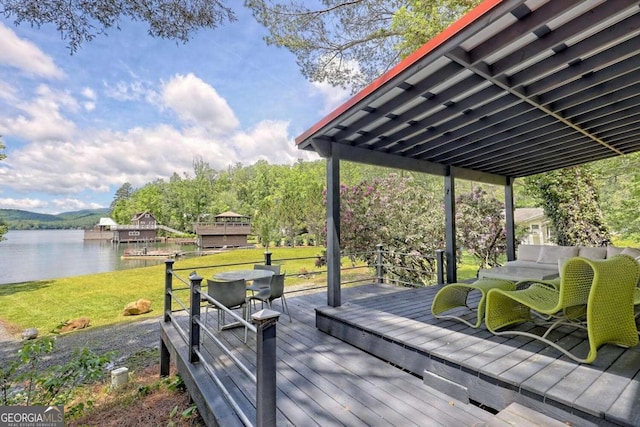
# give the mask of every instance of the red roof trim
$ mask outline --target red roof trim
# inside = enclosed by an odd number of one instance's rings
[[[398,75],[446,41],[500,3],[503,0],[485,0],[475,8],[469,12],[442,32],[426,43],[391,69],[385,73],[321,120],[294,140],[297,146],[298,145],[333,120],[345,112],[354,105],[372,93],[377,89]]]

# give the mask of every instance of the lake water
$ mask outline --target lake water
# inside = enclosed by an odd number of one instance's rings
[[[164,262],[164,258],[157,259],[120,259],[125,249],[141,249],[144,245],[150,250],[167,248],[176,249],[193,250],[185,247],[179,248],[174,245],[161,243],[149,244],[113,244],[109,241],[83,241],[84,230],[11,230],[4,236],[6,240],[0,242],[0,284],[16,283],[28,281],[51,279],[155,265]]]

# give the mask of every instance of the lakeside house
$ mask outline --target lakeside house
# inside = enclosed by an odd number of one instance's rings
[[[196,243],[199,248],[243,247],[248,245],[248,235],[251,234],[251,226],[250,217],[233,212],[227,211],[214,217],[214,222],[198,222],[193,224],[193,229],[197,236]]]
[[[96,225],[91,229],[84,230],[84,240],[110,240],[113,238],[113,234],[112,227],[118,225],[114,220],[109,217],[102,217]]]
[[[113,233],[112,238],[113,242],[118,243],[149,242],[153,242],[157,241],[157,229],[158,227],[156,219],[149,211],[134,214],[130,225],[120,225],[110,226]]]

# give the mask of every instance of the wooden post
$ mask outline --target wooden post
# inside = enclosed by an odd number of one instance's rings
[[[377,283],[383,283],[384,270],[382,256],[382,251],[383,245],[381,244],[377,244],[376,247],[377,256],[376,259]]]
[[[436,251],[436,261],[437,265],[436,268],[437,280],[437,284],[440,285],[444,284],[444,250],[440,249],[439,249],[437,250]]]
[[[340,169],[339,164],[340,160],[338,144],[332,144],[330,154],[326,161],[327,185],[327,201],[326,205],[327,221],[327,277],[328,285],[327,294],[328,305],[332,307],[337,307],[341,306],[341,270],[340,262],[341,256],[340,241]]]
[[[257,384],[256,393],[256,425],[259,427],[276,427],[276,390],[277,386],[276,377],[276,326],[281,313],[268,309],[264,309],[252,315],[252,320],[257,329],[256,366],[257,364],[256,373]]]
[[[172,298],[171,294],[172,290],[172,281],[173,275],[172,271],[174,260],[168,258],[165,262],[165,282],[163,315],[163,321],[168,323],[171,319],[170,316],[171,312]],[[169,376],[170,372],[170,351],[161,338],[160,347],[160,376],[163,377]]]
[[[168,323],[171,319],[170,318],[172,302],[172,298],[171,294],[172,290],[172,280],[173,276],[172,269],[175,261],[171,259],[167,259],[165,262],[165,283],[164,306],[164,321]]]
[[[513,194],[513,178],[507,178],[507,181],[505,185],[505,214],[506,236],[507,261],[512,261],[516,259],[515,248],[516,243],[515,234],[515,227],[514,210],[515,210]]]
[[[446,251],[446,267],[447,275],[446,279],[447,283],[455,283],[457,280],[456,243],[455,207],[455,178],[451,168],[447,166],[447,171],[445,177],[445,229]]]
[[[199,350],[200,338],[200,327],[197,322],[200,318],[201,290],[201,283],[203,278],[193,271],[189,276],[191,285],[190,311],[189,332],[189,361],[194,364],[200,360],[195,350]]]

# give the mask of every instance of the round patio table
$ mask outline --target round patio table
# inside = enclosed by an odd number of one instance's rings
[[[214,278],[220,280],[226,280],[230,281],[243,279],[247,281],[273,276],[274,272],[269,270],[255,269],[248,269],[244,270],[234,270],[218,273],[214,275]]]

